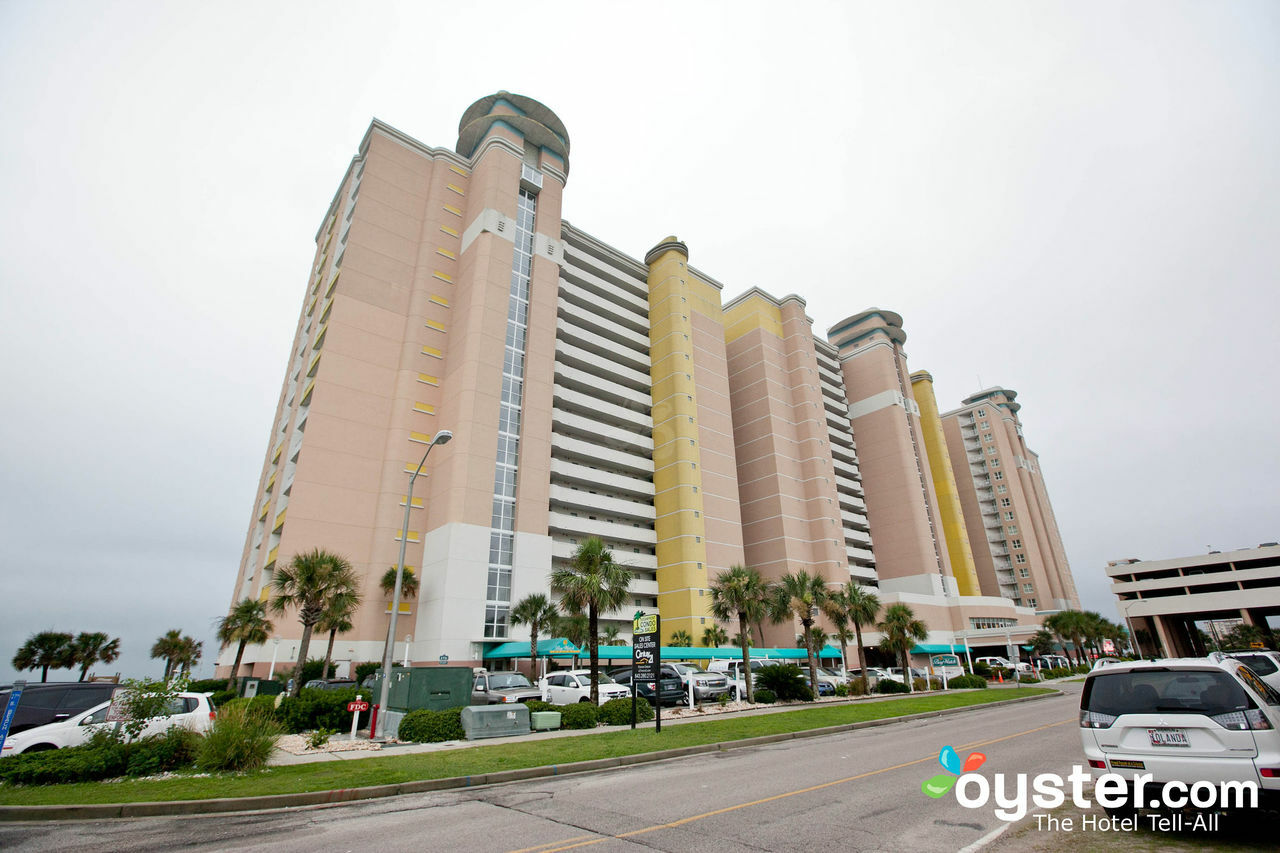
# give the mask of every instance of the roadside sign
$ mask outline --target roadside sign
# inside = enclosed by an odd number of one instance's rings
[[[22,694],[27,682],[20,679],[13,682],[9,698],[0,721],[0,748],[2,748],[8,734],[15,714],[21,699]]]
[[[123,690],[118,690],[113,694],[106,718],[106,722],[124,722],[130,719],[124,705],[125,693]]]
[[[347,710],[350,712],[361,712],[368,711],[370,707],[370,703],[367,701],[352,701],[347,704]]]
[[[1258,641],[1252,641],[1250,644],[1250,648],[1255,649],[1266,649],[1265,643]]]
[[[446,665],[449,659],[448,655],[444,654],[440,655],[438,660],[440,665]]]
[[[1114,655],[1116,651],[1114,641],[1110,639],[1104,639],[1102,642],[1102,649],[1104,654],[1109,655]]]
[[[636,726],[639,685],[640,681],[650,681],[654,684],[655,698],[655,731],[660,731],[661,725],[661,648],[659,643],[660,629],[660,617],[656,614],[646,614],[638,610],[633,618],[632,704],[632,729]]]

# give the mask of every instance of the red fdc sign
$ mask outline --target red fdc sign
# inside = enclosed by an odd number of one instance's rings
[[[370,707],[370,703],[367,701],[353,701],[347,704],[347,710],[350,712],[361,712],[368,711]]]

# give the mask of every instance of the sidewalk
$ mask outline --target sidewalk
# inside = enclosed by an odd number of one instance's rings
[[[390,742],[382,744],[380,749],[354,749],[334,752],[310,751],[298,755],[278,749],[269,762],[269,766],[284,766],[329,761],[356,760],[468,748],[503,743],[545,740],[598,733],[617,729],[617,727],[599,727],[588,729],[564,729],[501,737],[428,743],[410,743]],[[705,703],[702,713],[691,714],[681,706],[663,709],[662,723],[663,727],[723,718],[731,719],[800,710],[821,705],[887,701],[906,697],[973,692],[968,690],[944,691],[936,690],[904,694],[890,694],[853,697],[825,698],[810,702],[750,706],[738,709],[731,707],[742,703],[729,703],[730,708],[724,711],[712,703]],[[992,683],[986,690],[1016,691],[1020,686],[1013,683]],[[331,743],[349,742],[349,732],[333,736]],[[637,729],[654,729],[656,722],[637,723]],[[366,745],[369,741],[368,735],[358,735],[358,739]],[[1052,682],[1025,685],[1031,687],[1051,686]],[[674,711],[685,711],[683,716],[669,716]]]

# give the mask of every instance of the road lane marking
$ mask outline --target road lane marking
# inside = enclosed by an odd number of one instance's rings
[[[932,754],[926,757],[840,779],[829,781],[812,786],[714,810],[673,821],[613,835],[582,836],[513,851],[509,853],[553,853],[597,844],[608,840],[629,838],[659,830],[679,827],[697,821],[731,812],[812,792],[927,762],[935,761],[937,756]],[[960,745],[957,749],[967,749],[994,744],[1059,726],[1079,722],[1076,717],[996,738]]]

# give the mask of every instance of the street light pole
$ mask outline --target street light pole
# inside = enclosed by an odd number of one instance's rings
[[[267,681],[269,681],[274,677],[274,671],[276,663],[276,658],[280,641],[279,638],[273,638],[273,655]]]
[[[434,446],[445,444],[453,438],[451,431],[441,430],[435,435],[414,472],[410,475],[401,538],[391,609],[391,616],[384,652],[382,679],[378,709],[379,734],[385,738],[387,705],[389,698],[389,684],[394,649],[393,647],[401,592],[414,483],[421,472],[429,454]]]

